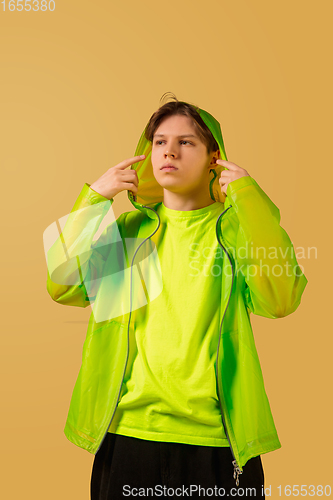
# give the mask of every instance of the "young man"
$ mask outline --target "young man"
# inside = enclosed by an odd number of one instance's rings
[[[91,303],[93,309],[83,350],[82,364],[74,390],[64,431],[70,441],[95,455],[91,481],[91,500],[104,500],[133,495],[180,496],[211,496],[236,495],[236,488],[255,488],[250,495],[263,498],[264,474],[260,455],[281,448],[266,394],[250,321],[250,312],[269,318],[281,318],[294,312],[299,305],[307,280],[298,265],[290,238],[280,224],[280,211],[245,169],[227,160],[219,122],[206,111],[175,98],[158,109],[151,117],[141,136],[134,156],[111,168],[91,185],[85,184],[57,240],[48,251],[48,293],[59,304],[85,307]],[[122,214],[106,228],[98,238],[94,238],[117,193],[126,190],[135,210]]]

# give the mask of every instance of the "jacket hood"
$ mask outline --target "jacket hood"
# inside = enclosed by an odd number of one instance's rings
[[[155,178],[151,161],[152,144],[145,138],[145,132],[148,122],[142,133],[135,152],[134,156],[145,154],[145,159],[131,165],[131,169],[136,169],[138,178],[138,190],[136,195],[128,190],[128,198],[135,208],[145,212],[150,218],[155,218],[154,211],[149,208],[144,208],[148,205],[153,207],[157,204],[163,201],[163,188],[158,183]],[[201,108],[197,108],[198,113],[210,130],[219,147],[221,158],[223,160],[227,160],[220,124],[211,114]],[[223,203],[225,208],[230,205],[227,196],[224,203],[219,182],[220,173],[226,168],[220,165],[216,165],[210,172],[210,179],[209,183],[210,193],[212,200]]]

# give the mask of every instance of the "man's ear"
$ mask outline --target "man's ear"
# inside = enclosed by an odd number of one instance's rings
[[[220,151],[219,149],[213,153],[212,156],[210,164],[210,168],[214,168],[217,167],[216,160],[217,159],[221,159]]]

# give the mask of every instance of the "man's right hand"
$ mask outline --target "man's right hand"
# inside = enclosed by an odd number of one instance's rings
[[[135,196],[137,194],[138,186],[138,179],[136,170],[132,169],[126,170],[125,169],[135,163],[144,159],[140,156],[135,156],[121,162],[115,166],[110,168],[96,181],[89,187],[106,198],[110,199],[123,190],[131,190]]]

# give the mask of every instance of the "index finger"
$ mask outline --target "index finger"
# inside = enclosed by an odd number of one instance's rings
[[[236,170],[238,167],[239,166],[234,163],[226,160],[217,159],[216,162],[221,165],[228,169],[232,170]]]
[[[116,166],[121,169],[124,169],[131,165],[135,163],[143,160],[147,156],[143,155],[138,155],[140,156],[135,156],[131,158],[124,160],[118,164]]]

